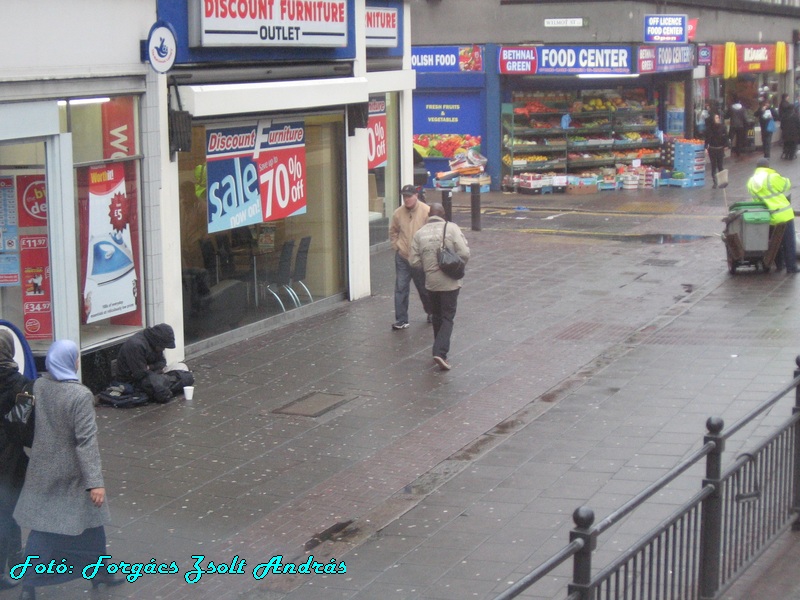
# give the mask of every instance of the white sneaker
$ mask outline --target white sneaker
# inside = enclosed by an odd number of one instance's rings
[[[442,357],[438,356],[434,356],[433,358],[435,363],[439,366],[441,370],[449,370],[451,369],[451,365]]]

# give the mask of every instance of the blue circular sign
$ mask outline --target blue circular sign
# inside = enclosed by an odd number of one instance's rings
[[[177,36],[175,30],[171,24],[165,21],[158,21],[152,26],[148,35],[147,44],[147,58],[154,70],[159,73],[166,73],[171,69],[175,62],[177,50]]]

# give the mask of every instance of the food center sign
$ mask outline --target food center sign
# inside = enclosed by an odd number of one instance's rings
[[[643,46],[639,47],[637,56],[638,70],[639,74],[650,73],[691,70],[694,66],[694,55],[693,46],[689,45],[677,45],[673,46]]]
[[[536,46],[534,47],[501,47],[499,54],[499,70],[501,74],[512,75],[560,75],[583,74],[631,74],[632,52],[629,46]]]
[[[266,47],[270,46],[343,47],[347,46],[347,32],[348,20],[346,0],[192,0],[190,12],[190,34],[192,47]]]
[[[644,22],[644,43],[679,43],[684,44],[688,42],[689,32],[688,15],[676,15],[661,14],[657,15],[646,15]]]

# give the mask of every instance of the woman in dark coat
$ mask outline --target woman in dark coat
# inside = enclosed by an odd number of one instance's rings
[[[717,188],[718,184],[717,177],[717,173],[723,169],[725,148],[729,146],[729,139],[727,130],[719,114],[715,114],[712,120],[706,129],[705,146],[708,152],[713,182],[713,188]]]
[[[3,418],[14,406],[16,397],[30,380],[19,372],[19,368],[14,359],[14,338],[8,330],[0,328],[0,577],[8,573],[8,569],[19,562],[22,548],[20,526],[13,520],[13,514],[24,480],[28,459],[25,453],[21,432]],[[0,578],[0,590],[9,588],[16,585],[9,580]]]
[[[14,514],[20,526],[31,529],[26,545],[26,556],[39,556],[31,564],[47,564],[52,560],[72,565],[72,572],[36,574],[31,566],[23,575],[17,566],[11,572],[12,577],[22,577],[22,600],[35,600],[35,586],[51,585],[81,577],[85,566],[97,563],[99,555],[107,555],[104,525],[111,519],[107,505],[98,444],[93,393],[79,382],[77,373],[79,354],[74,342],[63,340],[52,343],[46,358],[47,374],[34,381],[33,390],[36,401],[35,433],[27,475]],[[101,567],[91,580],[93,586],[103,583],[114,585],[124,583],[125,579],[113,577]]]
[[[796,106],[782,121],[781,127],[783,143],[783,153],[782,158],[793,160],[796,156],[797,146],[800,141],[800,115]]]

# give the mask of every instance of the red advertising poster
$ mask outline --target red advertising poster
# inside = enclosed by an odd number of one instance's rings
[[[103,158],[109,159],[129,157],[135,155],[134,114],[134,102],[131,96],[115,97],[101,105],[103,152]]]
[[[138,253],[134,245],[135,199],[129,196],[126,178],[126,165],[119,163],[87,168],[80,173],[79,189],[85,189],[89,197],[80,197],[81,254],[83,285],[83,304],[84,322],[89,323],[133,313],[130,320],[140,322],[138,274]]]
[[[724,73],[725,49],[725,45],[713,45],[711,48],[711,63],[708,68],[708,77],[721,77]]]
[[[258,128],[259,132],[254,159],[257,164],[263,222],[274,221],[305,213],[307,204],[306,196],[304,123],[300,121],[277,121],[269,122],[261,121]]]
[[[16,181],[19,227],[39,227],[47,225],[47,210],[45,177],[42,173],[38,175],[16,175]]]
[[[373,169],[385,165],[388,156],[387,145],[387,124],[386,105],[385,100],[379,99],[369,101],[368,136],[369,145],[368,154],[368,168]]]
[[[20,240],[20,255],[22,278],[22,288],[24,332],[27,339],[32,340],[51,340],[53,335],[51,297],[51,284],[49,260],[49,244],[47,235],[21,235]]]

